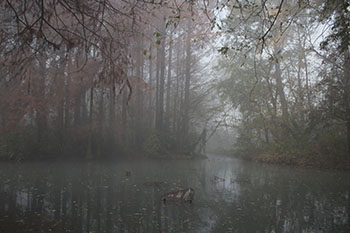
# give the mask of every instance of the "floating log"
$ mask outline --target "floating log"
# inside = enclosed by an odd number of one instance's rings
[[[171,192],[167,193],[165,193],[162,197],[163,202],[165,203],[167,201],[179,201],[192,203],[194,194],[194,189],[190,188],[186,188],[188,189],[184,189]]]

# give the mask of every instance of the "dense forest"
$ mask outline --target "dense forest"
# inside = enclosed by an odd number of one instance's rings
[[[206,108],[203,104],[207,96],[208,85],[202,77],[204,72],[199,60],[205,51],[203,44],[210,39],[206,34],[210,29],[206,20],[200,15],[194,2],[150,3],[139,1],[42,1],[20,2],[2,1],[1,60],[2,65],[1,92],[1,157],[18,159],[74,156],[91,158],[108,155],[115,156],[130,152],[145,151],[154,154],[180,153],[189,154],[194,152],[199,137],[198,133],[204,126]]]
[[[225,46],[220,51],[227,56],[219,60],[218,71],[224,70],[225,78],[218,83],[218,91],[223,101],[239,113],[233,115],[237,134],[235,150],[237,154],[267,162],[292,164],[301,166],[334,167],[340,166],[344,168],[349,167],[350,148],[350,47],[349,43],[350,35],[350,8],[349,1],[281,1],[274,7],[267,7],[264,12],[259,5],[253,4],[246,9],[237,8],[233,7],[224,22],[224,30],[231,32],[225,39]],[[244,18],[245,24],[240,23]]]
[[[105,157],[116,157],[140,152],[155,156],[192,156],[204,154],[207,140],[218,138],[217,132],[224,128],[229,130],[230,153],[251,159],[299,165],[334,166],[350,167],[350,3],[346,0],[292,0],[232,1],[228,0],[208,1],[181,0],[177,1],[119,0],[92,1],[72,0],[48,0],[18,1],[0,0],[0,70],[0,158],[17,160],[57,158],[78,158],[95,159]]]

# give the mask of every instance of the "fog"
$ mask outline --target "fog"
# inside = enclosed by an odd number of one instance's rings
[[[0,2],[0,209],[0,231],[9,232],[279,232],[336,232],[349,230],[349,198],[350,138],[350,87],[349,2],[344,0],[285,1],[281,0],[253,1],[164,1],[128,0],[84,1],[80,0],[4,1]]]

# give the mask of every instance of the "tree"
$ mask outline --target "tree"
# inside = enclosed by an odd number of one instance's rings
[[[330,101],[334,103],[331,99],[336,98],[338,103],[335,106],[339,106],[335,117],[341,119],[345,124],[347,133],[348,155],[350,158],[350,41],[350,18],[349,14],[350,3],[345,0],[338,0],[336,1],[327,1],[321,6],[323,11],[320,17],[320,21],[325,21],[331,17],[333,18],[331,32],[321,44],[321,48],[331,53],[332,60],[336,61],[335,69],[340,69],[340,74],[335,76],[334,78],[330,77],[325,79],[324,82],[328,84],[329,90],[336,88],[338,91],[329,94]],[[325,63],[329,61],[329,59],[325,59]],[[340,96],[337,95],[340,91]]]
[[[223,100],[229,104],[240,113],[238,128],[239,136],[237,146],[246,152],[260,154],[282,154],[287,162],[304,163],[316,154],[321,154],[326,158],[330,158],[330,154],[335,153],[341,154],[344,146],[343,139],[344,128],[347,129],[348,83],[347,73],[343,73],[348,67],[347,59],[348,47],[348,21],[346,11],[350,5],[344,1],[325,1],[323,5],[316,1],[307,2],[301,1],[265,1],[258,3],[225,2],[224,7],[228,9],[228,13],[219,26],[227,36],[223,46],[219,50],[224,56],[219,63],[218,71],[224,70],[226,78],[218,82],[218,90]],[[327,54],[322,54],[316,49],[310,50],[313,46],[313,40],[323,24],[331,25],[332,30],[322,44]],[[318,65],[319,59],[315,55],[324,59],[324,66]],[[336,145],[337,150],[329,151],[330,145]],[[342,129],[336,125],[341,124],[347,126]],[[325,91],[319,90],[322,86],[326,87]],[[318,81],[319,77],[324,77],[322,81]],[[331,130],[332,136],[327,137]]]

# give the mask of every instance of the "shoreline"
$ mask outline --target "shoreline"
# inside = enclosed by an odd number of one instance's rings
[[[162,155],[150,155],[145,152],[129,151],[131,152],[118,153],[114,153],[103,155],[98,156],[91,158],[86,158],[86,156],[81,156],[71,157],[66,155],[62,156],[44,156],[25,158],[18,158],[15,156],[12,158],[0,157],[0,163],[11,163],[34,162],[91,162],[101,162],[130,160],[139,159],[176,160],[199,160],[209,158],[205,155],[201,155],[197,154],[191,155],[170,153]]]
[[[305,157],[305,158],[288,157],[281,155],[273,155],[264,153],[266,154],[259,154],[247,156],[248,155],[237,155],[231,154],[231,157],[233,157],[248,161],[252,161],[263,164],[268,164],[273,165],[284,166],[294,168],[307,168],[325,170],[327,170],[350,171],[350,160],[343,160],[339,161],[315,158],[314,159]]]

